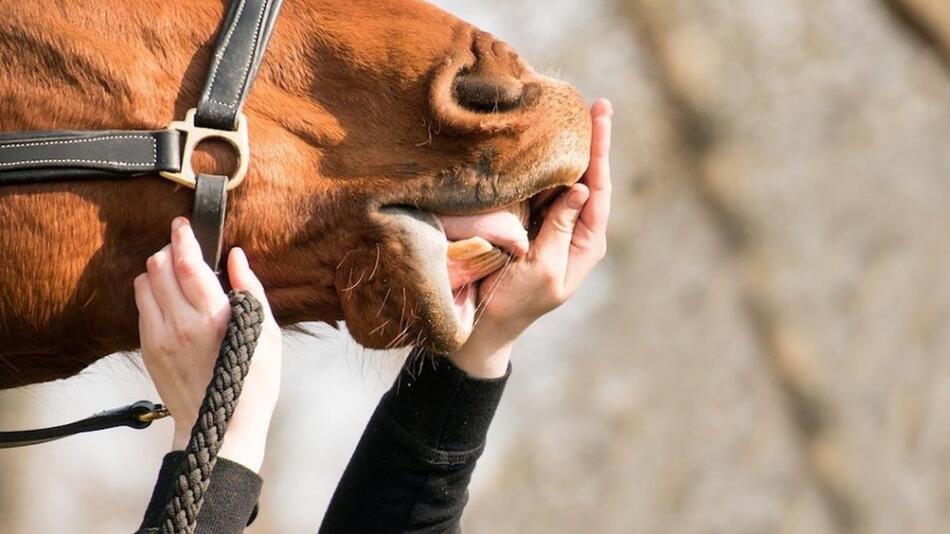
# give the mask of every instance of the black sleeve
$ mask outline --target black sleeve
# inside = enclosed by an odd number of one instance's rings
[[[195,534],[218,534],[241,533],[253,520],[257,512],[257,502],[261,491],[262,481],[258,475],[243,465],[224,458],[219,457],[212,471],[208,490],[198,516]],[[185,457],[184,451],[175,451],[167,454],[164,458],[152,496],[137,534],[150,534],[159,532],[158,524],[174,484],[174,472]]]
[[[460,518],[468,497],[468,485],[477,460],[484,447],[486,435],[509,374],[499,379],[485,380],[473,378],[450,363],[448,359],[416,349],[410,356],[391,389],[384,395],[368,424],[335,492],[320,530],[321,534],[456,533],[460,531]]]

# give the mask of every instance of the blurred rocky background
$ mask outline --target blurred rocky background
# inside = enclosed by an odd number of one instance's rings
[[[615,102],[614,206],[608,258],[571,304],[539,323],[518,348],[513,376],[472,488],[464,527],[472,533],[934,533],[950,531],[950,199],[950,2],[939,0],[526,0],[519,2],[438,0],[447,9],[508,40],[542,70],[572,81],[590,98],[608,96]],[[313,532],[366,419],[399,366],[398,354],[364,352],[344,336],[321,328],[321,338],[288,337],[284,392],[271,438],[262,513],[249,533]],[[118,430],[19,451],[0,451],[0,532],[129,532],[137,524],[170,432],[167,423],[145,432]],[[155,398],[133,357],[117,356],[66,382],[0,393],[0,429],[52,424],[140,398]]]

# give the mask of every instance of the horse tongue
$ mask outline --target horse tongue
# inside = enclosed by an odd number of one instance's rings
[[[456,289],[482,278],[501,268],[508,259],[508,255],[523,256],[528,251],[528,237],[524,223],[527,213],[527,205],[523,203],[511,208],[478,215],[466,216],[439,216],[449,242],[447,260],[451,288]]]
[[[468,216],[440,216],[448,240],[453,242],[465,240],[474,237],[480,237],[499,248],[506,250],[519,257],[528,252],[528,236],[520,216],[510,209],[505,209],[488,213]]]

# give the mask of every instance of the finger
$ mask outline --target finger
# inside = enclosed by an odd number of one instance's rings
[[[173,263],[170,243],[147,259],[146,266],[151,290],[167,322],[179,316],[186,318],[191,314],[197,313],[183,294],[176,277],[172,263]]]
[[[133,280],[134,293],[136,306],[139,312],[140,331],[144,329],[150,332],[156,332],[160,326],[164,323],[164,319],[162,311],[152,292],[147,274],[142,273]]]
[[[606,254],[606,230],[610,212],[611,190],[609,155],[611,140],[611,119],[613,112],[610,102],[605,99],[599,99],[592,108],[593,129],[590,166],[582,181],[591,188],[591,196],[581,213],[573,236],[565,283],[566,291],[573,292]]]
[[[599,99],[591,109],[593,127],[591,149],[591,157],[589,167],[581,181],[591,189],[591,197],[581,215],[581,219],[586,227],[595,233],[605,233],[610,210],[610,201],[612,186],[611,182],[609,154],[611,145],[612,115],[613,111],[610,102],[605,99]]]
[[[560,196],[549,211],[545,219],[532,247],[532,257],[543,264],[554,273],[560,273],[559,279],[563,280],[566,275],[566,271],[573,233],[582,208],[589,197],[590,190],[583,184],[576,184]]]
[[[256,275],[251,270],[246,255],[241,248],[236,247],[230,250],[228,258],[228,267],[229,279],[234,290],[244,290],[250,292],[267,309],[269,309],[263,287]]]
[[[174,267],[178,282],[185,297],[196,310],[206,315],[217,313],[223,307],[227,306],[228,301],[215,274],[208,265],[204,262],[199,244],[188,221],[183,217],[176,217],[172,222],[172,253],[174,261]]]
[[[606,253],[606,237],[602,234],[593,231],[580,219],[576,226],[570,249],[565,278],[565,290],[569,293],[573,293],[594,268],[604,257]]]

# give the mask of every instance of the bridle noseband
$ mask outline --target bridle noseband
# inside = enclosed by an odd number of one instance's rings
[[[247,121],[241,110],[256,76],[283,0],[235,0],[230,3],[215,44],[205,85],[196,108],[189,110],[184,120],[172,122],[166,129],[154,131],[61,131],[0,133],[0,186],[84,178],[128,178],[155,174],[195,190],[192,225],[205,261],[217,272],[221,254],[228,191],[241,184],[247,173],[250,156]],[[0,432],[0,448],[37,444],[84,432],[119,426],[145,428],[154,420],[169,415],[163,406],[141,401],[132,405],[98,414],[86,419],[58,427],[16,432]],[[237,168],[231,177],[194,172],[191,161],[194,147],[208,139],[222,140],[231,145],[239,156]]]

